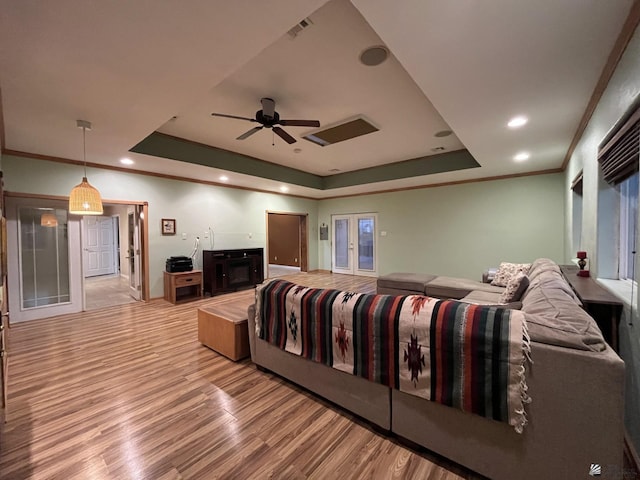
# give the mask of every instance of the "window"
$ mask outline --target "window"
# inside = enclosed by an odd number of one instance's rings
[[[620,197],[620,229],[619,236],[620,240],[619,253],[619,278],[633,280],[635,276],[635,260],[637,229],[638,209],[639,177],[638,171],[632,176],[621,182],[618,186]]]
[[[598,157],[602,178],[606,185],[599,188],[598,215],[598,276],[631,281],[635,278],[635,261],[638,209],[640,137],[640,98],[629,113],[620,120],[599,146]]]

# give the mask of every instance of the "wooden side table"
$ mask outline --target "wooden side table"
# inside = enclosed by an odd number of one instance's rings
[[[164,271],[164,299],[175,304],[196,299],[202,297],[202,270],[191,270],[193,271],[171,273]]]
[[[578,297],[582,302],[584,308],[596,321],[603,333],[605,338],[615,351],[618,352],[618,326],[621,318],[623,303],[613,294],[598,284],[595,280],[590,277],[581,277],[577,275],[579,268],[573,265],[560,265],[562,273]]]

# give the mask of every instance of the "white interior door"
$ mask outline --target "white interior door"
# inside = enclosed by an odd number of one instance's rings
[[[116,274],[116,262],[115,253],[117,249],[116,247],[114,227],[112,218],[105,216],[85,216],[83,220],[84,231],[83,240],[84,264],[84,277],[89,277],[112,274]]]
[[[140,211],[141,207],[135,206],[128,211],[127,230],[127,254],[126,258],[128,262],[129,270],[129,291],[131,296],[137,300],[141,300],[141,266],[140,215]]]
[[[68,215],[68,203],[61,201],[37,199],[14,198],[8,197],[7,202],[7,233],[9,304],[12,322],[37,319],[82,311],[82,278],[80,232],[80,217]]]
[[[338,273],[367,276],[377,276],[377,247],[376,243],[377,221],[377,214],[332,215],[333,236],[332,240],[332,272]]]

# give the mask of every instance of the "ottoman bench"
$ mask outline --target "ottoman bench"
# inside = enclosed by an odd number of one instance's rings
[[[378,294],[399,295],[423,295],[425,291],[425,285],[436,278],[435,275],[416,273],[392,273],[378,277],[376,291]]]
[[[234,361],[250,356],[248,333],[247,306],[232,303],[198,308],[198,340],[204,345]]]

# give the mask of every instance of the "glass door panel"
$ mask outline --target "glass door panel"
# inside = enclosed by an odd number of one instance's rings
[[[375,270],[374,243],[375,235],[375,221],[374,217],[358,217],[358,270],[362,270],[371,272]]]
[[[353,248],[351,228],[351,216],[333,216],[332,221],[333,225],[332,272],[339,273],[353,274]]]
[[[66,233],[67,219],[67,211],[59,209],[52,209],[21,207],[19,211],[19,229],[20,257],[22,269],[22,309],[61,304],[70,302],[68,258],[69,245]]]

